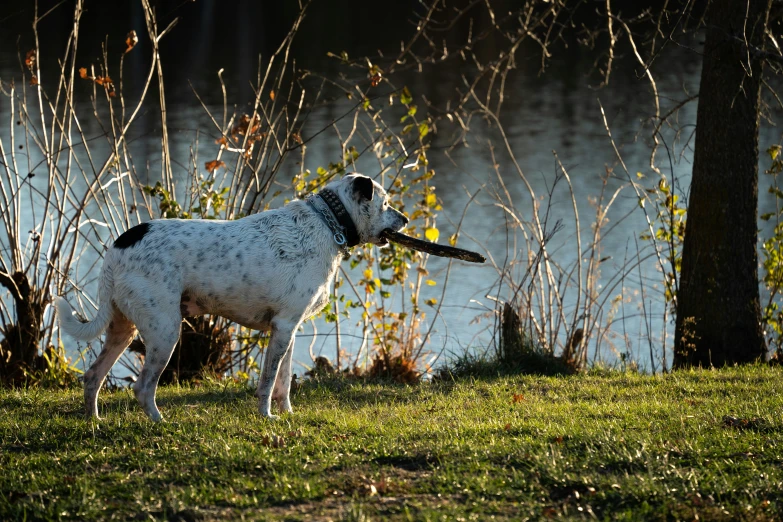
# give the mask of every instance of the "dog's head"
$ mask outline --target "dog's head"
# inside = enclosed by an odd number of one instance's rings
[[[384,245],[388,242],[380,236],[385,229],[400,230],[408,223],[408,219],[400,212],[388,204],[388,195],[382,186],[366,176],[359,174],[353,173],[345,176],[341,179],[326,186],[336,192],[352,219],[358,232],[361,243],[372,243],[378,245]]]

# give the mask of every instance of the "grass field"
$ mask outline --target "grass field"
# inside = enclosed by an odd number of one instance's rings
[[[26,390],[0,391],[0,520],[68,519],[269,520],[482,520],[493,519],[726,520],[783,520],[783,370],[759,366],[718,371],[696,371],[656,377],[616,373],[596,373],[568,378],[519,377],[423,384],[411,387],[335,381],[305,384],[294,394],[295,413],[273,423],[258,417],[253,392],[235,383],[161,388],[158,401],[166,422],[158,425],[148,422],[127,389],[101,395],[102,421],[96,425],[82,419],[81,391]]]

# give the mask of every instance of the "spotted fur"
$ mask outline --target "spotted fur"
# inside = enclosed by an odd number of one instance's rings
[[[100,305],[94,320],[84,323],[78,322],[65,298],[58,297],[55,302],[62,330],[77,339],[90,340],[107,331],[103,349],[84,377],[86,415],[98,418],[97,397],[106,376],[138,331],[146,344],[146,356],[143,368],[134,388],[135,395],[147,415],[154,421],[162,420],[154,398],[158,382],[179,338],[182,318],[207,313],[222,316],[249,328],[272,331],[257,391],[260,413],[266,418],[277,418],[271,412],[271,403],[274,399],[282,412],[291,412],[290,391],[292,356],[295,332],[301,323],[321,310],[328,301],[329,290],[342,257],[327,225],[308,203],[297,199],[284,207],[232,221],[200,220],[154,220],[131,229],[119,237],[106,254],[99,286]],[[399,231],[407,222],[405,216],[388,205],[385,189],[365,176],[351,174],[326,186],[337,193],[354,222],[362,243],[385,244],[380,235],[387,227]]]

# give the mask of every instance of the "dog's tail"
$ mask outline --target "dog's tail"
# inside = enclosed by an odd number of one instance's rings
[[[82,322],[75,316],[69,303],[61,296],[56,297],[54,302],[59,320],[60,328],[75,339],[87,341],[98,337],[108,326],[111,321],[113,313],[112,297],[114,282],[110,259],[108,254],[103,267],[99,290],[99,306],[96,317],[91,321]]]

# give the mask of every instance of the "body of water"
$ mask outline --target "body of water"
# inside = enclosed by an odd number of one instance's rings
[[[633,178],[653,188],[659,177],[650,167],[654,107],[653,89],[627,47],[620,45],[609,84],[601,88],[596,69],[602,55],[578,45],[555,44],[547,69],[541,73],[540,49],[519,50],[516,69],[508,75],[500,121],[517,165],[508,153],[503,136],[492,121],[476,115],[462,141],[454,142],[463,130],[457,121],[439,120],[428,159],[437,176],[432,180],[444,208],[437,217],[442,240],[452,233],[472,195],[481,188],[465,215],[459,246],[486,252],[499,267],[509,258],[526,259],[519,236],[507,234],[508,215],[493,196],[503,184],[521,217],[531,220],[534,204],[520,171],[529,183],[550,227],[560,219],[564,227],[553,236],[548,248],[554,262],[563,267],[575,266],[579,258],[571,195],[562,179],[555,185],[558,169],[554,151],[570,176],[585,245],[592,239],[596,199],[619,191],[606,217],[599,256],[603,260],[595,292],[606,299],[604,322],[615,321],[597,356],[615,364],[620,352],[650,369],[649,341],[652,337],[658,369],[664,348],[671,349],[671,339],[662,340],[664,309],[662,275],[646,243],[638,238],[648,229],[645,216],[607,135],[602,110],[619,151]],[[178,16],[180,21],[160,43],[175,177],[186,176],[194,147],[205,158],[216,153],[216,131],[194,91],[214,114],[223,114],[223,94],[217,72],[222,69],[230,112],[242,113],[252,108],[253,90],[259,70],[286,34],[297,11],[296,2],[265,3],[248,1],[228,2],[156,3],[161,28]],[[353,72],[326,53],[376,56],[378,51],[392,56],[412,33],[412,21],[423,9],[417,2],[394,2],[376,9],[355,1],[341,6],[316,1],[310,8],[292,50],[297,67],[349,82]],[[507,299],[511,291],[506,283],[498,293],[500,274],[497,266],[453,263],[438,319],[428,307],[428,321],[435,321],[430,352],[459,353],[465,348],[490,346],[494,298]],[[143,41],[125,58],[124,87],[128,100],[136,100],[149,68],[149,48],[140,1],[87,2],[78,45],[85,67],[101,63],[103,44],[116,64],[127,31],[135,29]],[[356,104],[328,85],[320,102],[311,106],[300,136],[308,142],[305,167],[312,171],[340,158],[340,131],[349,132],[353,122],[340,118]],[[700,58],[694,50],[672,46],[658,58],[653,69],[663,114],[699,90]],[[683,106],[662,129],[658,165],[670,181],[677,179],[685,197],[690,173],[696,108],[696,100]],[[32,6],[6,5],[0,13],[0,81],[21,83],[24,54],[32,45]],[[427,70],[403,72],[391,78],[396,86],[407,85],[419,106],[443,107],[463,89],[464,62],[453,60]],[[130,135],[134,159],[142,178],[159,179],[161,149],[157,92],[151,94]],[[40,49],[62,53],[72,21],[73,1],[60,4],[41,24]],[[105,130],[90,114],[90,88],[78,88],[86,136],[99,141]],[[429,262],[430,278],[439,283],[421,297],[440,299],[449,261],[432,257]],[[333,357],[333,325],[319,324],[315,351]],[[378,161],[368,153],[357,160],[355,169],[373,177],[379,172]],[[345,344],[354,351],[359,342],[354,336],[358,313],[342,324]],[[292,156],[276,178],[283,188],[301,168]],[[780,133],[770,124],[762,128],[760,149],[780,142]],[[309,325],[297,344],[295,359],[308,363]],[[0,138],[8,140],[8,99],[0,104]],[[648,258],[616,284],[618,275],[640,253]],[[775,208],[765,193],[767,179],[760,180],[761,208]],[[42,61],[49,72],[56,66],[55,55],[42,54]],[[575,306],[576,290],[572,286],[565,307]],[[390,85],[380,84],[377,93],[391,91]],[[55,6],[40,1],[39,12]],[[271,202],[282,206],[284,195]]]

